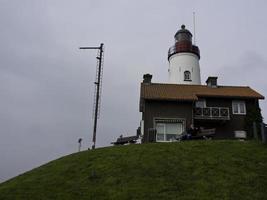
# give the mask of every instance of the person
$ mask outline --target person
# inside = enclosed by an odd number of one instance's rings
[[[193,125],[192,123],[187,131],[187,139],[191,139],[194,134],[195,136],[195,130]]]
[[[179,140],[191,140],[192,138],[192,136],[196,136],[198,130],[194,128],[193,124],[189,124],[191,125],[186,129],[186,131],[181,134],[179,138]]]

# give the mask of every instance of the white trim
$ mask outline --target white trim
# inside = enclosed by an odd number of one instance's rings
[[[232,114],[237,115],[246,115],[246,105],[245,101],[239,101],[233,100],[232,103]],[[238,105],[237,106],[237,112],[234,112],[234,104]],[[245,106],[244,107],[244,113],[241,112],[241,105]]]
[[[141,136],[145,135],[144,134],[144,120],[141,120],[140,123],[140,127],[141,131],[140,129],[141,133]]]

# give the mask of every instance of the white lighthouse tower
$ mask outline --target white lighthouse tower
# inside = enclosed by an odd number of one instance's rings
[[[180,84],[190,84],[199,85],[201,84],[200,75],[200,68],[199,64],[200,54],[199,48],[195,45],[192,44],[192,35],[190,31],[186,29],[185,30],[185,25],[182,25],[180,30],[176,33],[174,37],[175,39],[175,45],[170,48],[168,53],[169,69],[168,68],[169,74],[169,83]]]

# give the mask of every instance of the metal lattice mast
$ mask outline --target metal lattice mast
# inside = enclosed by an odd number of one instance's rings
[[[102,42],[99,47],[80,47],[80,49],[98,49],[97,61],[96,75],[95,84],[94,102],[93,113],[94,123],[93,132],[93,136],[92,143],[93,141],[92,149],[95,149],[96,139],[97,123],[98,117],[99,119],[100,109],[101,92],[102,86],[103,68],[103,63],[104,49],[104,45]]]

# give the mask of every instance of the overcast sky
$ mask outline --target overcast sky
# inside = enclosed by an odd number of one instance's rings
[[[97,135],[97,146],[107,146],[121,134],[128,135],[135,135],[141,116],[138,109],[139,97],[139,88],[143,73],[153,73],[153,82],[167,82],[167,71],[168,67],[167,54],[168,48],[174,44],[174,35],[183,23],[193,33],[192,12],[196,11],[196,40],[201,52],[201,57],[200,61],[202,84],[210,74],[218,77],[218,84],[223,85],[243,85],[251,87],[267,97],[267,57],[266,50],[267,42],[266,38],[267,32],[267,1],[262,0],[226,0],[218,1],[210,0],[196,1],[188,0],[184,1],[172,0],[157,1],[151,0],[136,1],[80,0],[71,1],[63,0],[0,0],[0,110],[0,182],[54,159],[78,151],[78,138],[83,138],[82,148],[86,149],[91,145],[93,125],[92,114],[95,72],[96,64],[96,51],[79,50],[78,46],[98,46],[102,41],[105,45],[104,73],[100,120]],[[267,119],[267,105],[265,100],[260,103],[264,118]]]

